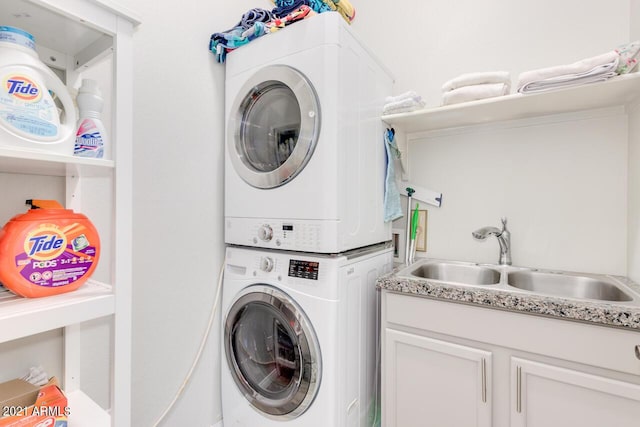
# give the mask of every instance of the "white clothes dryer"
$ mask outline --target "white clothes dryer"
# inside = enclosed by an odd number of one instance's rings
[[[222,302],[222,358],[221,387],[224,427],[370,427],[377,412],[376,392],[376,363],[378,347],[376,330],[377,318],[375,282],[378,276],[391,270],[393,262],[392,248],[383,244],[335,256],[237,247],[227,247]]]
[[[257,39],[229,54],[226,65],[225,242],[239,245],[320,253],[337,253],[389,240],[391,236],[391,224],[385,224],[383,208],[386,159],[383,136],[384,126],[380,118],[385,97],[391,94],[393,79],[359,41],[338,13],[329,12],[318,15]]]

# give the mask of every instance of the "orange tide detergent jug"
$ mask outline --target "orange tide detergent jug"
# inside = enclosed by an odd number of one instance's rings
[[[0,231],[0,283],[18,295],[31,298],[54,295],[75,290],[88,280],[98,264],[100,249],[99,237],[96,229],[86,216],[64,208],[58,202],[47,200],[26,200],[33,207],[27,212],[13,217]]]

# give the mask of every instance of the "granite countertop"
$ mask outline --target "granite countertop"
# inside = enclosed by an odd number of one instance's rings
[[[640,286],[627,278],[619,276],[605,276],[621,283],[634,293],[634,301],[626,302],[617,302],[576,299],[536,294],[504,286],[496,287],[455,284],[412,276],[406,273],[406,266],[399,266],[389,273],[380,277],[377,281],[377,288],[387,291],[452,302],[463,303],[490,308],[584,322],[613,327],[617,327],[640,332]]]

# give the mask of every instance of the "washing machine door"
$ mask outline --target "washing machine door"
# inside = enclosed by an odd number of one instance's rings
[[[277,187],[287,183],[303,170],[313,154],[320,132],[320,105],[315,91],[310,81],[301,73],[295,69],[284,65],[274,65],[262,68],[246,81],[235,100],[229,115],[227,126],[227,149],[235,171],[247,183],[257,188],[266,189]]]
[[[255,285],[245,289],[232,305],[226,317],[224,336],[226,358],[233,378],[240,390],[253,406],[263,413],[281,420],[293,419],[302,414],[312,403],[320,386],[321,366],[320,350],[316,336],[306,316],[294,301],[287,295],[274,287],[266,285]]]

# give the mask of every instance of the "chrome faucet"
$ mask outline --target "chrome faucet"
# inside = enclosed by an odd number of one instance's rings
[[[492,235],[496,237],[500,246],[499,265],[512,265],[511,256],[510,232],[506,228],[507,221],[506,217],[501,217],[502,224],[502,229],[497,229],[499,228],[489,226],[481,228],[472,232],[473,237],[479,240],[485,240],[487,237]]]

